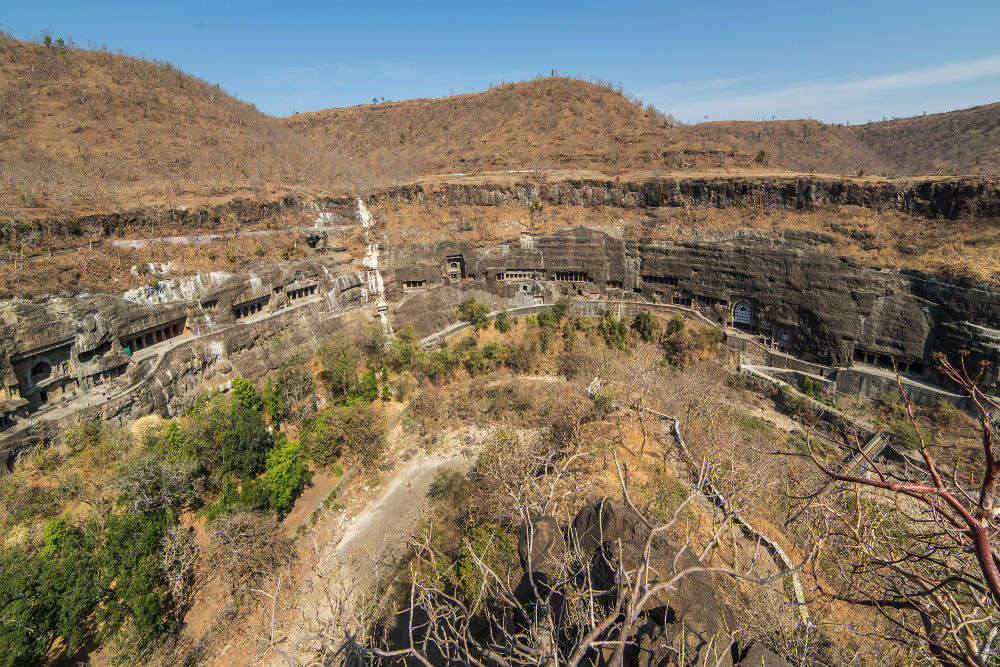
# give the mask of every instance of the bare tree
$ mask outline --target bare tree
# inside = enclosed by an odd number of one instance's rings
[[[474,567],[473,587],[456,590],[452,561],[427,538],[414,542],[408,600],[396,613],[390,641],[382,641],[366,627],[340,639],[336,653],[348,664],[409,659],[425,665],[448,663],[480,665],[578,665],[600,660],[618,666],[636,652],[658,651],[684,665],[717,665],[728,659],[739,629],[731,626],[720,602],[714,601],[714,574],[762,584],[787,575],[759,576],[758,557],[764,553],[760,545],[742,566],[704,565],[704,556],[718,546],[724,531],[720,526],[697,557],[689,536],[679,540],[688,513],[701,495],[701,484],[696,485],[667,519],[659,522],[632,502],[620,464],[621,502],[606,497],[576,514],[573,520],[560,522],[555,516],[567,516],[568,503],[578,492],[570,471],[592,453],[577,446],[546,448],[508,446],[508,465],[489,466],[502,494],[521,519],[518,549],[522,568],[516,572],[499,568],[466,539],[463,552]],[[651,608],[665,608],[687,586],[686,594],[697,610],[668,645],[643,634],[650,623]]]
[[[938,354],[940,372],[960,386],[979,415],[981,450],[971,465],[962,465],[955,442],[933,445],[927,441],[915,417],[913,405],[897,377],[897,383],[909,421],[918,437],[917,456],[903,455],[903,464],[892,464],[869,457],[861,450],[868,473],[840,470],[811,452],[807,455],[830,480],[840,483],[838,492],[826,495],[821,508],[823,538],[827,544],[829,568],[815,572],[818,589],[829,598],[875,611],[885,622],[884,629],[875,631],[884,638],[905,645],[924,646],[941,666],[997,664],[996,634],[1000,618],[1000,578],[995,494],[1000,466],[995,446],[997,403],[979,388],[987,366],[982,363],[974,374],[966,370],[964,354],[957,366]]]

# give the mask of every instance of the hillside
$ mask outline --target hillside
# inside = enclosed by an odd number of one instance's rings
[[[899,171],[906,174],[943,172],[953,174],[995,175],[1000,173],[1000,102],[951,112],[872,123],[851,128],[860,141],[880,155]]]
[[[275,120],[211,84],[188,75],[169,65],[106,52],[44,46],[17,41],[0,34],[0,172],[0,207],[16,214],[41,210],[51,213],[115,209],[149,202],[176,203],[183,200],[316,187],[329,192],[348,187],[357,174],[348,174],[342,158],[316,149]]]
[[[619,92],[584,81],[555,77],[501,86],[484,92],[437,99],[412,100],[296,114],[284,120],[290,128],[320,145],[380,163],[386,175],[516,169],[560,169],[585,167],[609,173],[641,169],[669,171],[725,167],[786,169],[790,171],[856,175],[862,168],[865,173],[896,176],[933,175],[996,175],[1000,169],[1000,103],[946,113],[853,126],[826,124],[808,120],[710,122],[693,125],[678,125],[653,108],[642,109]]]
[[[321,146],[380,163],[387,175],[519,169],[588,168],[611,171],[656,167],[672,170],[709,167],[750,166],[746,156],[731,155],[730,147],[707,137],[696,137],[677,127],[658,112],[641,108],[616,91],[584,81],[555,77],[495,87],[483,92],[444,98],[393,102],[297,114],[285,119],[287,126]]]
[[[809,120],[796,120],[761,122],[737,121],[713,122],[684,127],[686,132],[700,141],[714,141],[757,156],[763,150],[768,163],[796,171],[817,171],[829,173],[856,173],[862,168],[868,173],[908,176],[919,175],[968,175],[993,176],[1000,172],[1000,102],[958,111],[851,126],[825,124]]]
[[[808,121],[728,122],[681,125],[652,107],[642,108],[621,92],[585,81],[555,77],[499,86],[480,93],[324,110],[277,119],[168,64],[111,53],[22,42],[0,34],[0,214],[4,219],[63,218],[154,205],[197,205],[222,202],[236,197],[271,198],[289,193],[335,194],[368,190],[427,175],[512,170],[560,170],[568,174],[661,176],[668,173],[733,169],[859,175],[997,175],[1000,162],[1000,104],[942,114],[849,127]]]

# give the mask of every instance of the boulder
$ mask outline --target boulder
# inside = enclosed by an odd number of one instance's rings
[[[785,660],[759,643],[753,643],[738,656],[737,667],[791,667],[790,663]]]
[[[522,567],[525,572],[540,572],[552,576],[562,567],[562,558],[565,552],[565,544],[563,536],[555,519],[550,516],[532,516],[530,522],[523,522],[519,529],[518,544],[518,551]]]

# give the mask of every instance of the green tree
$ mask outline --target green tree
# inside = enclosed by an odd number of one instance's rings
[[[489,306],[485,303],[479,301],[471,297],[466,299],[459,304],[459,314],[462,319],[468,322],[478,329],[484,327],[488,322]]]
[[[237,376],[232,380],[231,389],[234,400],[240,405],[251,410],[262,410],[264,406],[263,398],[251,382],[241,376]]]
[[[282,516],[290,511],[295,500],[311,479],[305,451],[298,440],[287,440],[277,446],[268,456],[267,467],[259,481],[267,496],[268,507]]]
[[[632,322],[631,326],[637,333],[644,342],[651,342],[655,336],[655,324],[651,313],[647,311],[642,311],[637,313]]]
[[[358,385],[353,397],[357,400],[366,403],[371,403],[379,397],[379,382],[374,369],[369,368]]]
[[[389,347],[388,362],[394,371],[399,371],[412,366],[419,356],[419,350],[416,335],[411,324],[398,332]]]
[[[318,350],[317,357],[322,367],[320,378],[326,385],[334,401],[339,402],[344,400],[351,395],[357,382],[357,374],[360,357],[360,351],[355,343],[342,336],[338,336],[332,341]]]
[[[239,401],[222,395],[217,395],[191,416],[190,433],[186,436],[198,461],[217,482],[230,475],[246,479],[254,476],[263,470],[267,454],[273,448],[274,442],[260,411],[248,408]]]

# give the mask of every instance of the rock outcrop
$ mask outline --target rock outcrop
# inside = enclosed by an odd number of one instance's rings
[[[84,417],[124,421],[153,412],[171,416],[193,391],[224,384],[236,373],[256,380],[297,354],[306,358],[337,328],[340,315],[371,300],[368,276],[351,270],[348,256],[333,252],[318,259],[265,264],[238,273],[169,280],[119,296],[97,294],[35,302],[15,300],[0,304],[0,462],[30,444],[48,439],[65,422]]]
[[[764,646],[745,637],[736,637],[734,615],[723,601],[711,576],[707,572],[693,570],[703,565],[686,546],[665,537],[654,540],[650,554],[651,582],[662,582],[688,570],[673,586],[652,596],[642,610],[639,624],[627,644],[625,665],[661,665],[673,662],[682,649],[689,664],[741,665],[746,666],[765,664],[769,667],[784,667],[784,661]],[[564,538],[553,517],[533,517],[531,525],[521,524],[518,544],[526,577],[544,575],[543,582],[566,581],[566,567],[589,568],[588,581],[610,584],[613,580],[612,567],[620,564],[629,572],[641,564],[649,529],[621,502],[605,499],[578,511]],[[611,659],[611,648],[603,648],[592,657],[600,665]],[[560,590],[546,598],[561,606]],[[532,564],[531,571],[527,568],[527,555],[530,551]],[[547,563],[541,573],[536,563]],[[550,612],[558,616],[558,608]]]

